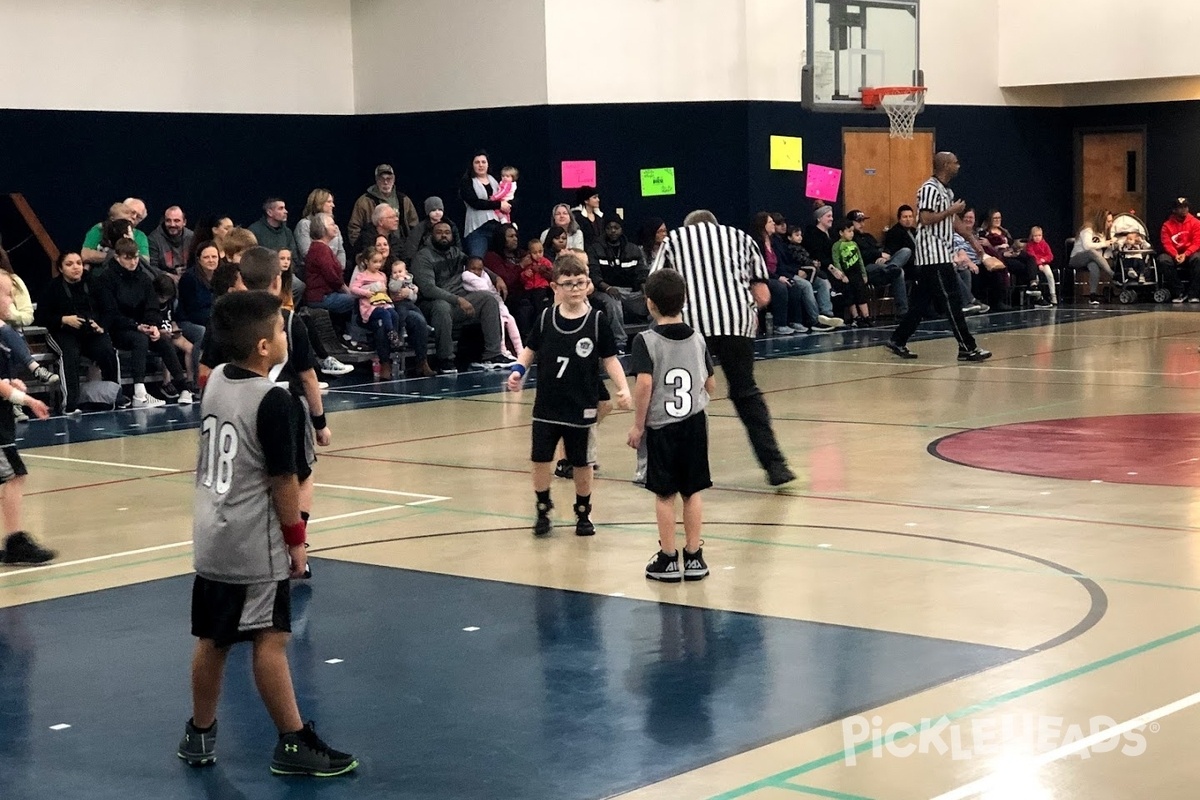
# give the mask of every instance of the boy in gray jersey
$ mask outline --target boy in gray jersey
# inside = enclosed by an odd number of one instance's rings
[[[627,438],[630,448],[638,449],[644,441],[647,461],[644,487],[656,494],[656,515],[660,547],[646,568],[646,578],[668,582],[702,580],[709,572],[701,551],[702,501],[699,493],[712,485],[709,471],[706,408],[715,385],[713,363],[704,338],[681,320],[686,294],[684,278],[674,270],[664,269],[652,274],[643,286],[648,308],[657,327],[638,334],[632,346],[631,371],[637,377],[633,393],[636,418]],[[681,572],[676,544],[675,495],[682,496],[685,537]]]
[[[216,715],[225,663],[231,644],[252,641],[254,678],[262,700],[280,733],[270,768],[274,774],[331,777],[356,769],[358,761],[325,745],[311,725],[302,723],[293,688],[286,650],[291,628],[289,578],[301,577],[306,564],[306,526],[300,515],[292,399],[267,374],[288,355],[279,298],[266,292],[231,292],[214,303],[210,324],[214,341],[229,359],[213,370],[204,391],[201,407],[202,424],[196,474],[194,545],[196,575],[192,595],[192,633],[197,639],[192,668],[193,713],[176,754],[194,767],[215,763]]]

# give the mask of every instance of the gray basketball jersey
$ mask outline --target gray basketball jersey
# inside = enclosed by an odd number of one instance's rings
[[[265,396],[277,385],[266,377],[231,379],[225,376],[225,363],[213,370],[202,397],[200,442],[196,473],[194,519],[194,563],[197,574],[215,581],[239,584],[279,581],[288,577],[290,564],[278,519],[272,503],[265,458],[257,429],[258,410]]]
[[[706,359],[706,346],[704,338],[694,332],[687,339],[677,340],[668,338],[651,329],[640,334],[648,350],[653,366],[653,388],[646,420],[647,427],[657,429],[692,416],[703,411],[709,403],[709,396],[704,386],[709,374]]]

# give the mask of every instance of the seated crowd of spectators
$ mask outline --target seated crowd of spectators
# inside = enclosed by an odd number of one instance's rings
[[[466,212],[461,230],[448,216],[442,198],[429,197],[419,206],[397,188],[395,170],[386,163],[375,168],[373,184],[354,202],[344,233],[335,218],[335,198],[326,188],[312,190],[294,227],[284,198],[266,198],[262,217],[241,229],[225,214],[208,214],[191,227],[183,209],[172,205],[149,234],[140,229],[149,212],[137,197],[111,205],[106,218],[88,230],[79,250],[61,253],[54,278],[35,308],[24,284],[16,275],[13,319],[0,322],[0,344],[14,350],[35,377],[54,385],[60,378],[34,361],[18,329],[34,322],[44,326],[60,359],[64,410],[74,414],[87,398],[80,381],[81,358],[87,357],[105,383],[117,384],[119,368],[128,370],[133,392],[111,399],[120,408],[194,402],[200,370],[200,351],[215,296],[234,285],[239,255],[255,245],[278,250],[291,297],[326,375],[349,373],[352,353],[375,354],[382,378],[392,378],[393,357],[409,348],[415,353],[409,375],[424,376],[456,371],[457,333],[477,326],[481,342],[470,363],[483,369],[509,366],[539,314],[553,301],[550,277],[553,260],[567,249],[585,254],[591,269],[592,303],[605,312],[618,346],[624,351],[630,327],[649,322],[642,286],[668,232],[663,219],[647,219],[631,238],[621,217],[602,212],[596,187],[579,188],[575,206],[555,205],[541,233],[522,232],[513,221],[519,172],[506,166],[493,178],[486,152],[476,152],[457,189]],[[769,333],[780,335],[874,326],[872,295],[890,295],[895,316],[906,314],[912,283],[917,213],[903,204],[880,242],[867,229],[868,216],[854,209],[838,222],[830,205],[821,205],[801,224],[790,224],[780,212],[754,214],[749,227],[770,274]],[[994,209],[980,226],[970,208],[961,216],[976,235],[970,242],[956,234],[955,257],[965,313],[1007,310],[1016,292],[1041,305],[1058,305],[1053,254],[1037,226],[1025,240],[1013,238]],[[1177,298],[1200,302],[1200,225],[1182,197],[1163,228],[1158,273]],[[1113,274],[1111,215],[1104,211],[1078,233],[1067,265],[1090,272],[1091,303],[1098,303],[1098,277]],[[157,397],[150,393],[146,378],[151,354],[163,365]],[[12,266],[0,248],[0,268],[12,274]],[[129,353],[118,365],[117,350]]]

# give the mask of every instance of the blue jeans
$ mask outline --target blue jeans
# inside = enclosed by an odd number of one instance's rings
[[[388,334],[397,332],[398,315],[395,309],[389,306],[374,307],[366,325],[373,333],[377,354],[381,361],[385,362],[390,360],[392,349]]]
[[[500,223],[494,220],[489,220],[463,239],[463,252],[468,257],[483,257],[487,251],[492,236]]]
[[[907,290],[902,265],[895,256],[892,260],[882,265],[874,264],[867,265],[867,273],[869,284],[876,286],[890,286],[896,316],[902,316],[907,313],[908,305]],[[908,254],[911,258],[911,251],[905,248],[898,255]]]
[[[11,351],[13,358],[12,367],[28,371],[29,365],[34,362],[31,352],[21,333],[10,324],[4,324],[0,329],[0,343]]]
[[[336,292],[327,295],[311,305],[321,308],[333,313],[348,315],[355,312],[357,304],[357,299],[348,293]]]
[[[393,305],[399,321],[396,330],[404,329],[407,345],[414,350],[419,364],[427,359],[429,328],[426,319],[412,300],[400,300]]]

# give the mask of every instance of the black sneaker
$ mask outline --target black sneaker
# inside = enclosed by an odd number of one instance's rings
[[[393,349],[398,351],[403,349],[403,342],[398,332],[394,330],[387,332],[386,336],[389,344]]]
[[[991,357],[992,352],[977,347],[969,351],[960,350],[957,357],[959,361],[981,362]]]
[[[5,549],[1,552],[0,563],[13,565],[20,564],[41,564],[53,560],[58,554],[54,551],[37,545],[27,532],[19,531],[8,536],[5,542]]]
[[[324,743],[315,732],[311,720],[300,731],[281,735],[275,749],[270,768],[272,773],[278,775],[304,775],[316,777],[333,777],[345,774],[357,768],[360,763],[350,754],[336,751]]]
[[[683,570],[683,578],[687,581],[696,581],[701,580],[709,574],[709,570],[707,565],[703,558],[702,550],[702,546],[694,553],[689,553],[686,549],[686,547],[682,549]]]
[[[215,720],[209,731],[205,732],[198,731],[190,718],[185,725],[185,732],[177,751],[177,756],[186,762],[189,766],[196,767],[216,764],[215,747],[217,737],[217,724]]]
[[[58,374],[40,365],[31,371],[31,376],[35,379],[49,385],[54,385],[60,383],[60,378]]]
[[[591,509],[590,504],[575,504],[574,509],[577,516],[577,521],[574,533],[578,536],[591,536],[595,535],[595,526],[590,520],[589,516]]]
[[[537,517],[533,529],[534,536],[543,536],[548,535],[552,530],[553,524],[548,514],[554,507],[552,503],[538,503],[536,507],[537,509]]]
[[[164,398],[169,399],[174,399],[179,397],[180,393],[179,389],[176,388],[172,381],[166,381],[161,384],[160,390]]]
[[[573,468],[566,459],[560,459],[557,463],[555,468],[554,475],[560,478],[569,479],[573,479]]]
[[[903,359],[915,359],[919,356],[914,353],[905,345],[901,345],[890,340],[884,344],[886,348],[895,355]]]
[[[648,579],[672,583],[681,582],[683,578],[679,568],[679,557],[677,552],[675,556],[667,555],[660,549],[652,558],[646,567],[645,574]]]
[[[780,488],[792,483],[797,479],[795,475],[785,464],[782,463],[770,466],[767,471],[768,475],[768,482],[770,486]]]

